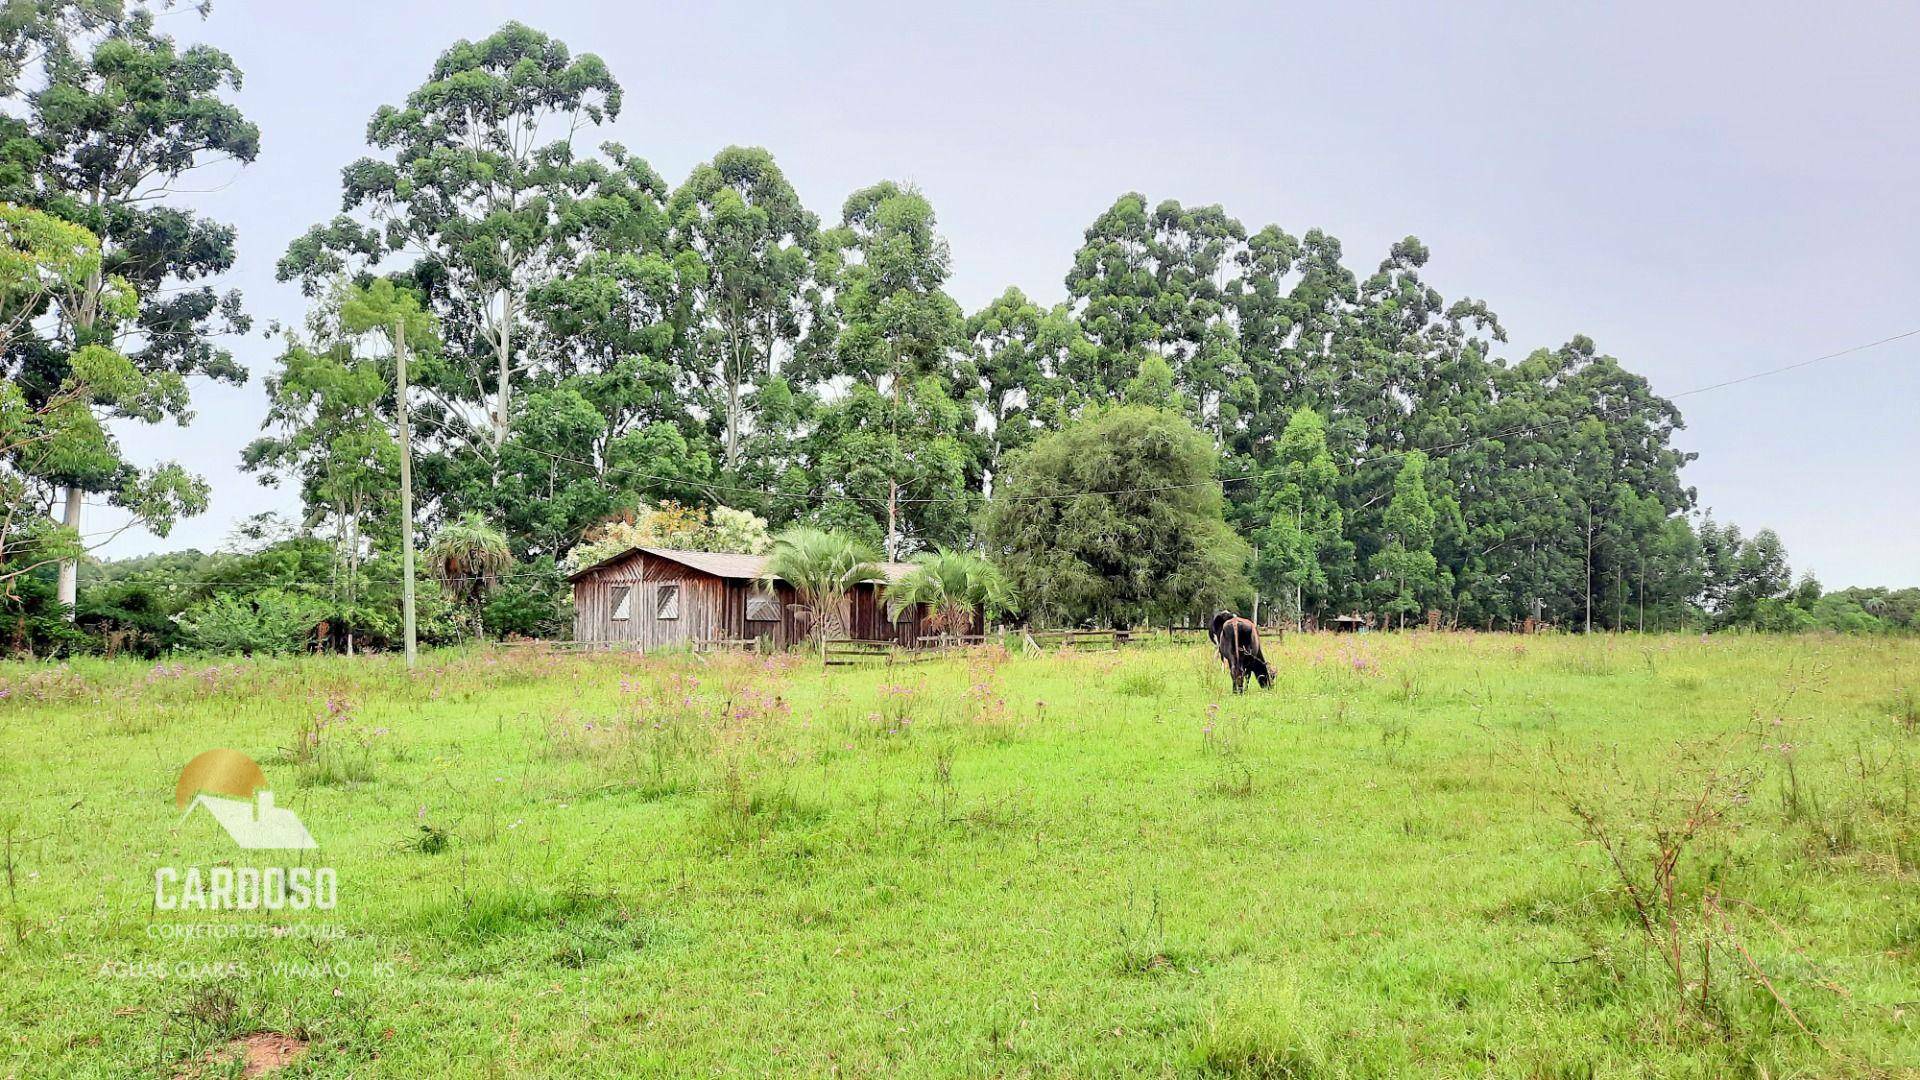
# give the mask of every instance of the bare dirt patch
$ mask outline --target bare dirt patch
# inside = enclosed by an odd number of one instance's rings
[[[265,1076],[286,1067],[304,1053],[308,1045],[307,1040],[276,1032],[256,1032],[229,1040],[221,1048],[208,1052],[200,1063],[176,1073],[174,1080],[193,1080],[206,1074],[211,1066],[225,1066],[238,1062],[242,1068],[241,1076],[249,1078]]]

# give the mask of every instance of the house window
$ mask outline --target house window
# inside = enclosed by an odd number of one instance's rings
[[[610,588],[611,618],[616,621],[629,620],[631,612],[631,586],[617,585]]]
[[[660,585],[657,592],[655,617],[660,620],[671,620],[680,618],[680,585]]]
[[[777,596],[770,592],[752,592],[747,595],[746,610],[746,618],[750,621],[780,621],[780,604]]]

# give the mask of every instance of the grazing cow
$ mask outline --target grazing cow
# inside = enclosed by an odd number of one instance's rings
[[[1271,686],[1272,676],[1261,649],[1257,627],[1249,620],[1222,610],[1213,618],[1209,633],[1230,673],[1235,694],[1245,692],[1248,675],[1252,673],[1263,689]]]

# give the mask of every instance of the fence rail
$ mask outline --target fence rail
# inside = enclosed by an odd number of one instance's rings
[[[825,641],[823,662],[829,666],[843,666],[861,664],[883,664],[910,663],[932,658],[932,653],[903,648],[893,641],[885,640],[838,639]]]
[[[630,641],[598,641],[558,640],[525,638],[503,641],[500,647],[515,651],[543,653],[566,652],[640,652],[639,642]]]
[[[909,645],[887,639],[830,639],[824,643],[824,661],[828,666],[916,663],[939,659],[958,649],[995,643],[1052,651],[1116,650],[1130,644],[1157,639],[1162,629],[1060,629],[1009,630],[1001,633],[928,636]],[[641,652],[640,643],[631,641],[560,641],[526,640],[509,643],[508,648],[554,652]],[[691,644],[695,654],[756,651],[767,647],[765,639],[751,638],[702,640]],[[1189,633],[1205,635],[1206,627],[1169,627],[1164,630],[1174,641]]]
[[[1024,640],[1036,648],[1074,649],[1087,647],[1117,649],[1134,641],[1134,634],[1131,630],[1117,629],[1060,629],[1056,630],[1030,630],[1024,633]]]

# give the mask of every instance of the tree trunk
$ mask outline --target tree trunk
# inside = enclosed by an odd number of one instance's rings
[[[356,493],[348,530],[349,551],[348,562],[348,606],[345,616],[345,653],[351,658],[355,652],[354,625],[353,620],[354,610],[357,605],[357,594],[359,555],[359,523],[361,496]]]
[[[493,446],[496,451],[504,444],[509,428],[512,329],[514,316],[514,301],[510,291],[502,290],[500,294],[501,304],[501,319],[497,341],[498,383],[492,437]]]
[[[727,428],[725,448],[727,467],[730,471],[737,468],[739,456],[740,420],[740,405],[739,382],[736,376],[730,376],[728,382]]]
[[[1593,628],[1592,617],[1592,573],[1593,539],[1591,507],[1587,516],[1586,539],[1585,582],[1585,633],[1591,634]]]
[[[394,341],[396,368],[396,398],[399,440],[403,567],[403,631],[405,664],[409,671],[417,664],[415,574],[415,562],[408,397],[407,356],[403,321],[395,320]],[[505,417],[506,389],[503,381],[501,391],[501,419]]]
[[[1640,568],[1639,584],[1637,592],[1639,610],[1638,625],[1639,632],[1644,634],[1645,630],[1645,561],[1644,554],[1640,561]]]
[[[1257,627],[1259,623],[1260,603],[1260,592],[1256,584],[1253,595],[1252,616],[1252,621]],[[1254,562],[1257,567],[1259,554],[1259,547],[1256,543],[1252,548]]]
[[[57,602],[65,607],[67,620],[73,621],[77,614],[77,578],[78,562],[77,558],[59,563],[57,590]],[[70,485],[66,488],[63,524],[78,534],[81,528],[85,492],[76,485]]]

